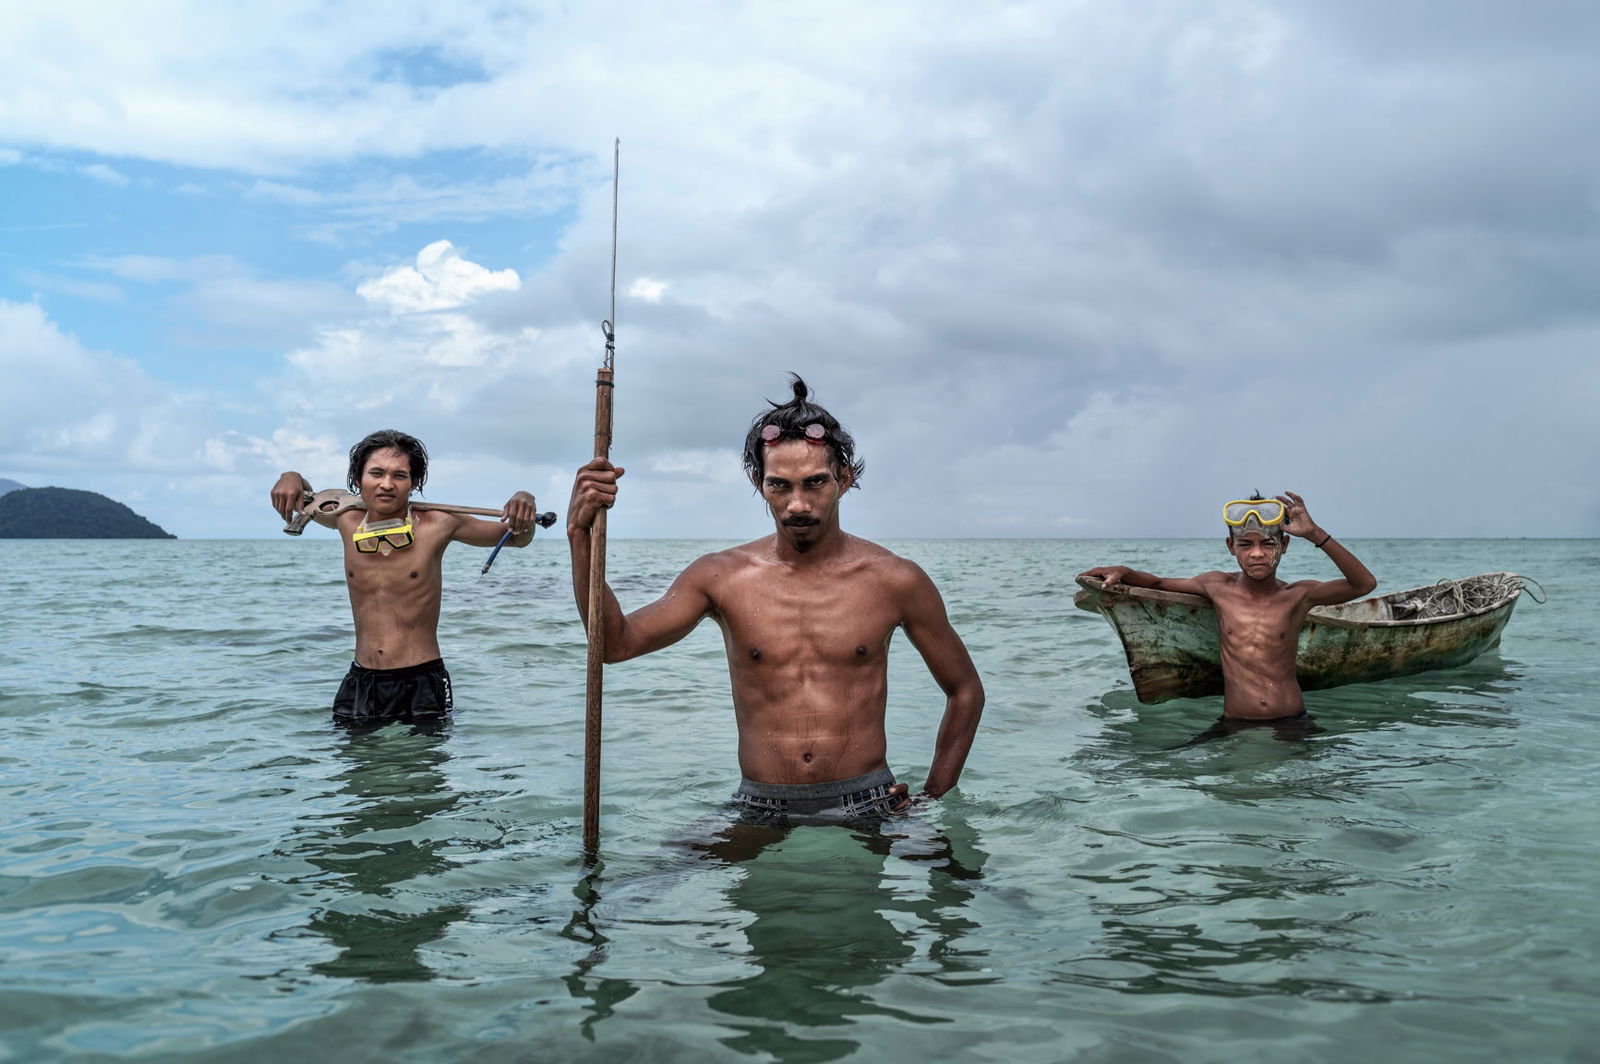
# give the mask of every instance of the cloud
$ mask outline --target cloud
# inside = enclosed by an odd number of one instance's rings
[[[77,298],[112,303],[124,303],[127,295],[119,286],[100,282],[88,282],[53,274],[49,274],[29,268],[18,271],[18,278],[32,288],[43,291],[59,292]]]
[[[181,323],[170,330],[176,341],[192,347],[223,349],[246,347],[282,350],[286,346],[303,343],[327,323],[356,317],[361,309],[361,300],[345,289],[328,282],[223,276],[199,282],[173,301]]]
[[[169,297],[175,323],[167,329],[170,341],[179,346],[210,349],[235,349],[243,347],[281,348],[304,342],[316,328],[358,315],[363,302],[356,294],[326,281],[265,279],[253,276],[249,266],[231,255],[215,254],[183,258],[127,254],[86,256],[70,265],[141,285],[175,287],[180,291]],[[108,301],[126,302],[126,293],[117,285],[30,274],[39,288]]]
[[[122,279],[148,284],[179,282],[192,283],[224,277],[242,276],[246,271],[245,266],[232,256],[219,254],[179,258],[139,254],[108,255],[92,254],[83,257],[77,264],[83,268],[105,272]]]
[[[648,303],[660,303],[668,286],[666,282],[649,278],[640,277],[627,287],[627,294],[632,297]]]
[[[503,330],[474,316],[471,305],[494,294],[517,291],[520,282],[514,269],[490,270],[463,257],[447,240],[425,246],[412,264],[393,267],[357,286],[356,292],[368,304],[365,313],[320,329],[312,344],[288,352],[289,392],[300,397],[286,412],[301,427],[329,418],[344,421],[354,412],[381,420],[418,404],[471,421],[473,403],[506,384],[506,376],[517,372],[540,335],[536,329],[519,325]]]
[[[227,430],[204,438],[200,443],[200,452],[206,464],[215,472],[227,474],[241,473],[258,475],[264,470],[278,470],[311,468],[326,465],[346,448],[333,434],[309,435],[286,429],[278,429],[266,438],[251,437],[235,430]]]
[[[340,451],[330,435],[280,429],[258,440],[218,425],[219,406],[205,396],[177,393],[128,359],[88,348],[60,328],[39,305],[0,300],[0,378],[22,385],[0,390],[0,471],[34,485],[52,484],[102,492],[122,501],[148,501],[138,509],[170,531],[183,535],[260,535],[265,524],[240,518],[264,507],[271,473]]]
[[[241,190],[247,200],[262,200],[300,209],[315,219],[296,230],[302,238],[338,245],[375,233],[389,232],[403,225],[446,222],[475,222],[498,217],[538,217],[558,214],[572,207],[572,184],[584,179],[584,173],[565,158],[549,157],[509,164],[501,159],[480,160],[481,165],[501,169],[512,166],[516,172],[495,179],[477,175],[470,164],[457,164],[453,169],[465,172],[436,175],[397,173],[345,182],[338,175],[316,174],[318,180],[329,187],[318,188],[258,179]]]
[[[126,187],[129,183],[128,178],[124,175],[108,166],[98,163],[79,166],[79,172],[99,182],[117,187]]]
[[[182,431],[174,424],[186,420],[181,404],[130,360],[88,350],[49,319],[38,305],[0,300],[0,375],[15,385],[0,391],[0,466],[27,473],[80,469],[167,471],[195,466],[167,445]]]
[[[399,266],[386,271],[382,277],[364,283],[357,288],[357,293],[370,302],[397,313],[411,313],[460,307],[490,292],[516,291],[521,285],[515,269],[491,271],[463,258],[458,250],[447,240],[439,240],[425,247],[417,255],[415,265]]]

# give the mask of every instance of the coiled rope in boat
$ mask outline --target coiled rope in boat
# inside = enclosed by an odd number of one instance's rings
[[[1394,604],[1397,614],[1402,612],[1409,618],[1432,618],[1479,612],[1499,604],[1523,587],[1523,579],[1515,574],[1503,573],[1482,575],[1459,580],[1445,579]]]

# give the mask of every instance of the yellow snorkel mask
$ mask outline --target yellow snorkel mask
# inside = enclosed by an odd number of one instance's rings
[[[406,517],[370,523],[362,522],[351,536],[352,543],[359,553],[378,553],[386,556],[394,550],[409,546],[414,540],[412,515],[409,508]]]
[[[1223,520],[1229,527],[1230,537],[1250,530],[1281,537],[1283,533],[1282,526],[1287,516],[1287,507],[1277,499],[1230,500],[1223,507]]]

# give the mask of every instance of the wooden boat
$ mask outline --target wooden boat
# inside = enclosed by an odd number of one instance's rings
[[[1311,610],[1298,638],[1297,669],[1302,690],[1319,689],[1463,665],[1498,643],[1524,585],[1516,573],[1495,572]],[[1223,692],[1217,617],[1207,597],[1130,586],[1108,592],[1098,578],[1079,576],[1075,605],[1106,618],[1123,643],[1138,701],[1151,704],[1174,698],[1216,695]]]

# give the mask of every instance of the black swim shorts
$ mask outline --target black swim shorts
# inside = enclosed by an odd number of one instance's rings
[[[436,721],[448,716],[453,706],[451,680],[440,658],[425,663],[393,669],[368,669],[353,662],[336,695],[333,706],[333,717],[341,723],[374,723]]]
[[[734,808],[743,817],[764,821],[815,820],[821,822],[881,819],[894,814],[906,798],[889,792],[895,781],[892,771],[886,768],[848,779],[812,784],[787,785],[764,783],[743,779],[732,797]]]

